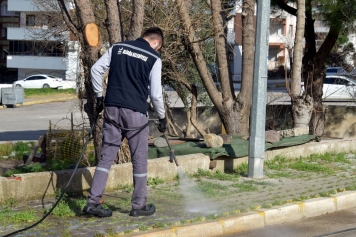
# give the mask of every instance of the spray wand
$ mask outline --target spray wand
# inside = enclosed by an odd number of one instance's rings
[[[167,137],[165,133],[163,133],[165,139],[168,145],[170,152],[170,163],[173,163],[173,160],[178,168],[179,164],[172,148],[168,138]],[[158,120],[154,120],[154,122],[157,126],[159,124]]]
[[[174,153],[174,150],[172,148],[168,138],[167,137],[165,133],[163,133],[167,143],[170,150],[170,163],[173,163],[173,160],[178,168],[179,165],[177,159]]]

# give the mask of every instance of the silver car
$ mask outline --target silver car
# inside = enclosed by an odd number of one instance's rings
[[[13,87],[33,88],[57,88],[61,87],[61,84],[62,80],[63,79],[52,76],[52,75],[39,74],[37,75],[32,75],[21,80],[16,81],[13,83]]]

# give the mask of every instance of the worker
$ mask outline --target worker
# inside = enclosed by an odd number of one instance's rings
[[[158,53],[164,42],[163,31],[157,27],[151,27],[146,30],[141,38],[131,41],[127,41],[114,44],[91,68],[91,77],[93,89],[97,96],[96,110],[97,114],[104,110],[103,135],[101,157],[95,171],[86,206],[83,208],[83,212],[89,214],[100,217],[112,217],[112,210],[104,208],[100,202],[107,182],[109,171],[124,137],[128,140],[133,170],[133,180],[134,188],[131,201],[132,205],[130,216],[146,216],[153,215],[156,209],[153,204],[146,204],[147,192],[147,177],[148,137],[149,133],[147,112],[148,108],[147,98],[149,93],[154,108],[159,118],[158,131],[166,132],[166,122],[161,83],[162,62]],[[102,76],[109,67],[108,81],[105,99],[103,101]]]

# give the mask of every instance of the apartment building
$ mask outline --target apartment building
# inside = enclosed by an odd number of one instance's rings
[[[268,70],[277,72],[276,77],[284,78],[285,67],[288,71],[290,68],[290,57],[292,57],[291,53],[293,48],[296,25],[296,17],[289,14],[283,11],[273,13],[270,17],[269,38],[268,61]],[[230,13],[233,17],[228,22],[227,41],[233,46],[234,50],[229,56],[230,62],[230,67],[232,70],[233,80],[237,82],[241,80],[242,60],[242,18],[240,4],[237,4],[235,8]]]
[[[0,83],[11,83],[16,77],[17,79],[17,69],[7,69],[6,66],[6,57],[7,53],[9,50],[9,42],[7,39],[7,27],[16,26],[20,25],[19,24],[19,12],[13,11],[8,11],[7,6],[7,0],[0,0],[0,8],[1,6],[0,13]]]
[[[72,36],[69,31],[56,32],[53,23],[55,17],[59,13],[54,9],[44,9],[37,4],[35,0],[7,0],[6,4],[7,8],[7,12],[12,12],[18,16],[18,25],[7,25],[6,30],[7,31],[8,51],[6,57],[6,64],[7,68],[13,68],[18,70],[18,74],[17,79],[22,79],[31,75],[38,74],[46,74],[55,76],[70,81],[76,81],[78,74],[79,63],[78,52],[79,48],[78,43]]]

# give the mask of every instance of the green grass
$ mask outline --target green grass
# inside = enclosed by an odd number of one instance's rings
[[[259,188],[252,183],[250,182],[245,182],[241,183],[236,183],[231,185],[235,188],[238,188],[240,192],[246,192],[257,191],[258,189]]]
[[[238,177],[236,173],[223,173],[222,171],[218,170],[215,172],[213,172],[199,168],[197,172],[193,174],[193,178],[194,177],[199,179],[203,177],[210,179],[225,180],[238,181]]]
[[[276,156],[275,158],[271,160],[267,160],[264,165],[268,169],[277,170],[281,170],[286,168],[286,165],[287,161],[285,157],[280,156]]]
[[[16,212],[13,211],[9,208],[1,208],[0,211],[0,223],[4,223],[2,224],[8,223],[12,223],[29,222],[35,220],[36,216],[36,214],[34,210],[27,210]]]
[[[164,182],[164,179],[157,177],[151,178],[153,177],[149,177],[147,181],[147,185],[150,186],[155,186],[161,184],[165,183]]]
[[[24,91],[24,95],[26,99],[26,97],[35,96],[42,96],[49,95],[66,94],[76,94],[76,90],[74,89],[55,89],[49,88],[33,89],[25,88]]]
[[[33,163],[33,164],[21,166],[15,169],[11,170],[8,171],[3,174],[4,177],[9,177],[15,174],[29,173],[36,172],[42,172],[46,170],[41,166],[41,165],[37,163]]]
[[[16,156],[20,159],[22,159],[23,154],[28,153],[29,153],[31,152],[31,148],[30,148],[28,143],[20,142],[16,142],[18,143],[14,144],[13,149],[16,153]],[[34,142],[30,143],[32,148],[34,143],[32,143]]]
[[[11,156],[9,155],[13,152],[15,152],[15,156],[13,158],[21,159],[23,158],[23,154],[28,153],[30,153],[31,149],[29,146],[29,143],[32,147],[34,143],[32,142],[26,143],[22,142],[18,142],[14,144],[12,143],[6,143],[0,144],[0,157],[3,156]]]
[[[328,167],[322,165],[318,163],[307,163],[301,159],[296,162],[292,164],[289,165],[289,168],[294,169],[299,171],[314,172],[319,173],[334,174],[335,172],[334,170]]]
[[[33,163],[29,165],[24,165],[13,169],[8,171],[3,174],[4,177],[9,177],[15,174],[29,173],[38,172],[50,171],[63,170],[68,169],[68,166],[73,163],[69,162],[71,161],[61,160],[55,160],[51,161],[47,161],[46,165],[44,166],[38,163]]]
[[[134,184],[121,185],[120,183],[117,188],[120,190],[130,193],[132,192],[134,188],[133,185]]]
[[[248,174],[248,165],[246,161],[245,163],[243,163],[237,166],[234,171],[236,173],[239,175],[243,176],[247,176]]]
[[[11,143],[3,143],[5,144],[0,144],[0,156],[8,156],[12,153],[13,149],[13,144]]]
[[[206,181],[202,181],[198,183],[198,185],[199,189],[206,195],[210,197],[214,197],[223,194],[221,193],[228,190],[228,187],[220,184]]]

